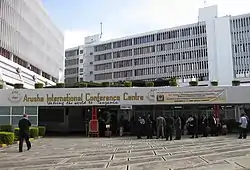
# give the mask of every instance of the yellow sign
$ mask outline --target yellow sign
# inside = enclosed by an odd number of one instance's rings
[[[194,91],[176,92],[157,92],[156,98],[157,102],[172,103],[181,103],[190,102],[188,103],[197,102],[203,102],[222,101],[226,101],[226,97],[225,92],[224,90],[211,90],[209,91]]]

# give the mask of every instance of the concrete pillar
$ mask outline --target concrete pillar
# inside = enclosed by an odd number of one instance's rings
[[[14,57],[13,53],[10,53],[10,60],[13,61],[13,57]]]

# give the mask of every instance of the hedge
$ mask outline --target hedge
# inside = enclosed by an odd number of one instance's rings
[[[169,86],[176,87],[177,85],[176,79],[173,79],[169,81]]]
[[[145,82],[145,86],[148,87],[154,87],[154,82]]]
[[[0,125],[0,131],[5,132],[12,132],[13,128],[12,125]]]
[[[37,138],[39,135],[39,127],[30,127],[29,132],[30,138]],[[15,128],[14,130],[15,138],[18,139],[19,137],[19,128]],[[43,133],[45,132],[41,130],[41,133]]]
[[[12,132],[0,132],[0,144],[5,144],[9,145],[14,143],[14,133]]]
[[[37,138],[39,135],[39,131],[38,127],[30,127],[29,131],[30,135],[30,138]]]
[[[3,89],[3,84],[0,84],[0,89]]]
[[[46,127],[44,126],[38,126],[39,132],[39,136],[40,136],[44,137],[46,132]]]
[[[132,82],[130,81],[125,81],[124,84],[125,87],[132,87]]]
[[[190,81],[189,84],[189,86],[198,86],[198,82],[196,81]]]
[[[56,86],[58,88],[64,88],[65,86],[65,84],[63,83],[57,83]]]
[[[110,82],[102,82],[102,87],[110,87]]]
[[[44,84],[42,83],[35,83],[35,89],[43,88],[44,86]]]

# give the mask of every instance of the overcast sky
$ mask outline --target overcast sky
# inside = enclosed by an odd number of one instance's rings
[[[198,9],[205,5],[203,0],[43,0],[45,7],[55,24],[61,29],[65,36],[65,48],[68,48],[84,44],[84,37],[101,32],[100,31],[100,22],[103,22],[103,40],[141,33],[149,31],[177,26],[185,24],[193,23],[198,21]],[[237,15],[246,13],[250,13],[250,0],[206,0],[206,6],[211,5],[218,5],[218,9],[219,16],[230,15]]]

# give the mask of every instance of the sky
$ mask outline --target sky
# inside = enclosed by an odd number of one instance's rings
[[[102,40],[106,40],[145,32],[187,24],[190,24],[198,21],[198,10],[205,6],[214,5],[218,5],[218,12],[219,16],[232,15],[237,15],[246,13],[250,13],[250,0],[171,0],[42,0],[47,11],[52,20],[63,33],[65,37],[65,49],[84,44],[84,37],[92,35],[100,32],[100,22],[103,22],[103,35]]]

